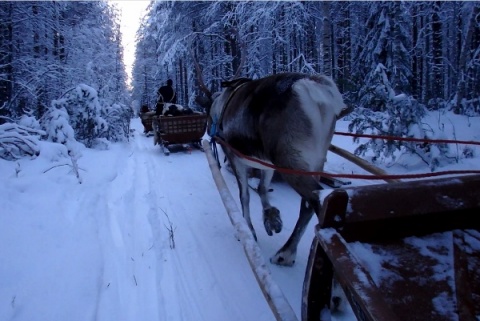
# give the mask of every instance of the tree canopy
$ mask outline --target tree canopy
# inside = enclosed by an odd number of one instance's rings
[[[217,91],[220,81],[237,76],[256,78],[279,72],[293,71],[330,74],[351,103],[361,106],[370,85],[365,80],[382,64],[396,94],[409,94],[422,104],[435,108],[441,105],[456,106],[458,113],[480,114],[478,77],[480,70],[480,23],[478,2],[402,2],[398,1],[370,2],[229,1],[210,2],[192,1],[164,1],[152,3],[140,29],[133,73],[133,98],[151,105],[155,100],[155,90],[168,78],[174,79],[180,101],[186,104],[193,104],[195,95],[200,94],[195,59],[199,63],[203,78],[208,88]]]
[[[0,2],[0,127],[2,123],[18,122],[25,114],[39,121],[50,140],[66,143],[65,139],[60,136],[78,140],[89,147],[93,145],[94,140],[103,138],[113,141],[126,140],[129,134],[125,127],[130,122],[129,103],[129,95],[127,88],[118,12],[115,8],[105,2],[33,1]],[[68,132],[66,125],[73,127],[74,134]],[[11,143],[3,145],[5,149],[13,148]],[[55,138],[51,133],[56,131],[59,136]],[[60,135],[58,130],[63,131],[65,135]],[[16,146],[22,145],[17,141]]]
[[[352,130],[405,135],[412,135],[412,128],[421,128],[420,120],[425,111],[444,108],[469,116],[480,116],[480,3],[472,1],[456,2],[431,1],[417,2],[390,1],[376,2],[344,1],[151,1],[146,14],[137,32],[135,60],[132,72],[132,93],[127,92],[127,78],[124,63],[118,10],[106,1],[12,1],[0,3],[0,124],[18,124],[1,130],[0,134],[17,132],[15,143],[10,139],[0,153],[7,154],[12,145],[21,153],[18,141],[30,146],[28,154],[35,154],[30,142],[22,138],[34,131],[36,137],[60,141],[75,139],[91,147],[99,140],[121,141],[129,138],[130,101],[153,108],[157,99],[157,90],[168,79],[173,79],[178,103],[195,108],[196,97],[220,90],[220,81],[240,77],[257,78],[281,72],[323,73],[331,76],[338,85],[347,103],[363,113],[352,125]],[[26,116],[41,127],[28,130],[20,123]],[[426,130],[415,130],[416,135],[427,136]],[[378,121],[389,126],[373,126]],[[393,115],[396,121],[385,120]],[[391,154],[391,145],[384,152]]]

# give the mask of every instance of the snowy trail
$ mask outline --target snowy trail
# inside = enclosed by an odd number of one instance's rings
[[[156,280],[156,298],[150,298],[150,306],[158,305],[159,320],[275,320],[273,315],[264,298],[249,266],[241,245],[234,236],[234,231],[214,183],[204,153],[194,149],[191,153],[182,151],[165,156],[158,146],[153,146],[153,138],[142,135],[142,125],[134,119],[132,125],[136,130],[131,157],[136,165],[134,174],[125,170],[126,186],[130,177],[135,177],[130,188],[135,194],[135,206],[130,206],[135,216],[145,216],[147,211],[153,245],[149,252],[155,252]],[[261,216],[261,205],[259,197],[253,192],[251,199],[252,220],[256,228],[260,246],[267,261],[288,238],[298,217],[300,198],[291,188],[282,183],[274,183],[271,198],[273,204],[278,204],[284,221],[284,230],[279,234],[270,237],[265,233]],[[295,267],[269,266],[274,279],[282,289],[300,320],[302,285],[311,242],[316,221],[312,219],[299,246]],[[234,176],[222,167],[223,174],[235,199],[238,192]],[[169,230],[170,225],[174,231],[175,249],[170,248]],[[145,314],[144,320],[154,319]]]
[[[240,244],[234,237],[234,233],[212,180],[204,154],[200,151],[172,153],[169,157],[162,154],[158,146],[153,146],[152,138],[143,136],[137,127],[129,159],[118,160],[117,170],[106,189],[102,205],[105,209],[105,221],[100,223],[100,242],[103,246],[104,266],[104,283],[101,290],[98,316],[100,320],[274,320],[249,267]],[[169,233],[170,223],[173,229],[175,248],[171,249]]]
[[[104,320],[112,320],[119,319],[132,320],[138,318],[145,320],[150,319],[158,319],[159,312],[156,308],[157,297],[156,280],[156,260],[155,255],[151,250],[153,246],[153,238],[151,226],[149,220],[150,211],[156,208],[155,198],[148,198],[149,188],[142,180],[146,175],[144,164],[138,164],[138,159],[134,156],[137,150],[133,149],[127,159],[118,160],[117,170],[111,182],[107,184],[104,197],[105,219],[99,226],[101,232],[100,239],[103,248],[104,260],[104,281],[101,292],[100,309],[97,319]]]
[[[131,120],[135,135],[128,144],[113,144],[108,151],[85,149],[78,162],[83,183],[79,184],[69,166],[54,166],[65,163],[65,159],[56,157],[57,150],[52,147],[34,161],[25,158],[2,172],[0,193],[5,197],[0,219],[0,320],[105,321],[159,321],[219,321],[254,320],[271,321],[275,319],[258,285],[217,191],[204,153],[197,150],[164,155],[158,146],[153,146],[153,138],[144,136],[139,118]],[[281,210],[284,227],[282,233],[269,237],[263,229],[260,199],[254,192],[251,198],[252,220],[257,232],[258,243],[267,261],[283,244],[290,234],[298,216],[299,196],[283,183],[274,183],[271,201]],[[295,267],[269,265],[272,275],[300,319],[302,285],[315,221],[312,220],[300,242]],[[238,191],[234,176],[223,167],[221,172],[238,204]],[[342,170],[349,166],[329,163],[332,168]],[[170,224],[173,230],[175,248],[171,249]],[[15,166],[22,170],[15,175]]]
[[[132,119],[133,136],[129,143],[114,143],[108,151],[81,148],[78,162],[82,184],[76,179],[62,145],[42,142],[42,153],[34,159],[26,158],[13,162],[0,159],[0,194],[3,198],[0,213],[0,320],[23,321],[31,320],[72,321],[129,321],[144,320],[177,321],[274,320],[274,316],[261,293],[214,184],[204,153],[195,149],[192,153],[180,152],[165,157],[158,146],[153,146],[153,138],[143,136],[140,119]],[[259,246],[267,261],[280,248],[289,236],[298,217],[299,196],[283,183],[274,182],[270,201],[280,209],[284,225],[283,232],[270,237],[264,231],[259,197],[252,192],[251,203],[252,221],[257,233]],[[299,245],[296,262],[291,268],[269,265],[273,277],[299,318],[304,275],[316,219],[312,219]],[[425,172],[425,167],[418,159],[399,154],[398,160],[383,167],[393,174]],[[448,115],[457,125],[459,139],[470,140],[478,135],[479,119],[466,119],[462,116]],[[326,172],[366,174],[363,170],[336,155],[329,153],[325,168]],[[478,157],[466,158],[444,169],[478,169]],[[221,172],[238,205],[238,191],[234,176],[223,167]],[[352,151],[357,147],[350,138],[334,135],[333,144]],[[352,181],[352,185],[383,184],[374,180]],[[171,222],[176,248],[171,249],[168,228]],[[347,131],[348,121],[339,121],[336,130]],[[356,319],[349,313],[333,319],[347,321]],[[431,124],[438,122],[438,116],[435,112]]]
[[[111,182],[105,186],[105,192],[93,206],[105,207],[105,219],[99,223],[99,235],[104,261],[97,320],[170,320],[175,321],[206,320],[275,320],[273,315],[262,294],[250,268],[240,243],[234,238],[234,230],[229,220],[215,186],[204,153],[197,150],[190,152],[182,151],[165,156],[158,146],[153,146],[153,138],[142,135],[142,125],[137,118],[132,121],[135,134],[129,146],[128,158],[116,159],[111,175]],[[260,198],[252,192],[251,203],[252,221],[257,231],[258,243],[267,260],[282,246],[292,231],[298,217],[300,198],[287,184],[275,182],[272,186],[271,200],[281,211],[284,227],[280,234],[268,236],[263,229]],[[299,245],[295,267],[269,266],[274,280],[279,285],[300,320],[300,314],[303,279],[316,220],[312,219]],[[336,155],[329,153],[325,170],[332,172],[365,172]],[[235,177],[222,167],[223,175],[234,197],[238,194]],[[343,137],[334,137],[334,143],[342,143]],[[373,182],[363,181],[352,184],[370,184]],[[169,229],[173,230],[173,239],[169,236]],[[171,248],[174,240],[175,248]]]

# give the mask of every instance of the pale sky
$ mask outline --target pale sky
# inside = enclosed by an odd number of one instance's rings
[[[134,59],[135,47],[135,34],[140,24],[140,20],[144,13],[150,1],[136,0],[138,1],[127,0],[123,1],[109,1],[116,4],[122,12],[121,29],[122,35],[122,39],[124,50],[124,59],[127,71],[130,84],[131,78],[131,71]]]

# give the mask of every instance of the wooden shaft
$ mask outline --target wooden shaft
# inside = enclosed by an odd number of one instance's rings
[[[222,176],[209,144],[208,140],[203,140],[202,143],[209,165],[214,180],[224,205],[226,209],[232,224],[236,230],[236,237],[241,241],[249,263],[263,294],[277,321],[299,321],[292,308],[281,290],[272,278],[271,273],[260,249],[256,242],[252,233],[236,204]]]
[[[362,168],[367,171],[373,174],[381,176],[388,175],[385,171],[371,164],[357,156],[335,145],[331,144],[329,148],[330,151],[348,160]],[[397,183],[402,181],[398,179],[383,179],[389,183]]]

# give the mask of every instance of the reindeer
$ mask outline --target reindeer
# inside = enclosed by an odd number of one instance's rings
[[[322,75],[310,75],[298,73],[282,73],[255,80],[242,78],[222,83],[223,91],[211,95],[203,84],[203,79],[199,78],[201,87],[213,101],[211,105],[205,106],[209,115],[208,128],[216,128],[215,132],[210,134],[222,139],[229,146],[222,149],[231,165],[237,179],[243,215],[256,240],[256,233],[251,221],[249,203],[248,168],[253,167],[262,170],[258,189],[263,209],[263,221],[266,232],[270,236],[281,231],[283,226],[279,210],[270,204],[268,197],[268,188],[275,170],[239,157],[234,151],[272,164],[276,167],[311,172],[322,172],[333,134],[336,120],[349,112],[336,85],[329,77]],[[292,233],[287,241],[270,260],[274,264],[292,266],[295,262],[297,246],[314,212],[320,216],[321,205],[316,191],[320,190],[319,177],[281,173],[282,177],[301,197],[299,217]]]

